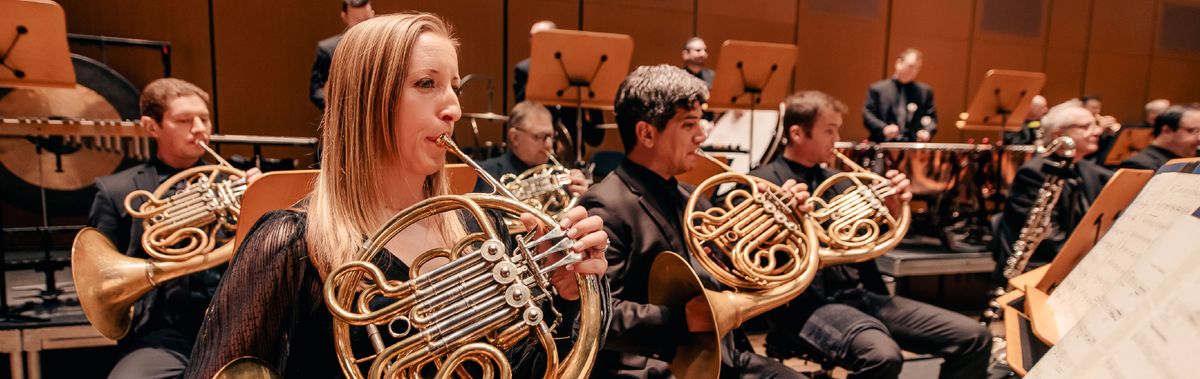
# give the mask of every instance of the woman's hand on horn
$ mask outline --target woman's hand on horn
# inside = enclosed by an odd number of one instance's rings
[[[576,241],[571,251],[578,252],[581,256],[581,260],[554,271],[551,275],[551,280],[561,297],[566,300],[577,300],[580,296],[574,274],[591,274],[602,275],[606,272],[607,264],[605,254],[608,248],[608,237],[603,228],[603,221],[597,216],[588,216],[586,211],[583,207],[577,206],[561,214],[560,226],[567,230],[567,236]],[[530,214],[521,214],[521,220],[528,230],[537,230],[537,219]],[[562,254],[556,254],[548,260],[547,264],[552,264],[562,258]]]

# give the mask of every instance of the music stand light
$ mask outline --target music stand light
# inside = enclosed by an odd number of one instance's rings
[[[708,104],[709,110],[733,110],[737,109],[750,111],[749,144],[747,151],[753,168],[754,122],[753,109],[776,109],[786,94],[798,53],[798,47],[794,45],[773,43],[731,40],[727,40],[722,45]]]
[[[632,37],[622,34],[564,30],[548,30],[533,35],[531,42],[531,58],[529,80],[526,88],[527,98],[549,105],[569,106],[578,109],[575,128],[579,139],[576,143],[576,162],[581,164],[583,160],[582,124],[584,108],[603,109],[612,109],[616,94],[620,84],[628,73],[634,45]]]

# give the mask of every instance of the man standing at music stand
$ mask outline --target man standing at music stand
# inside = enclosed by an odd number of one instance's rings
[[[325,93],[324,89],[327,79],[334,51],[343,34],[341,33],[318,42],[316,58],[310,78],[310,99],[318,109],[323,111],[325,107]],[[347,29],[374,16],[374,12],[368,0],[342,0],[340,17]]]
[[[910,48],[900,53],[895,62],[895,71],[892,77],[872,84],[869,88],[863,114],[865,127],[869,130],[871,142],[928,142],[936,132],[938,121],[932,89],[927,85],[915,80],[922,66],[923,54],[918,50]]]

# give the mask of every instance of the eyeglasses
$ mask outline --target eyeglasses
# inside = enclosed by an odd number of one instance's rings
[[[535,139],[533,140],[540,141],[546,141],[551,139],[555,136],[553,132],[542,133],[536,134],[532,133],[522,128],[516,127],[514,129],[529,135]]]

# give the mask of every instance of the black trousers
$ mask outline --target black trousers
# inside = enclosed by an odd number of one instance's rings
[[[941,368],[939,378],[986,378],[991,347],[991,335],[989,330],[973,319],[938,307],[898,296],[890,297],[865,291],[857,291],[862,301],[849,301],[821,306],[801,325],[781,323],[779,318],[775,320],[768,342],[774,344],[787,341],[802,346],[817,357],[826,359],[853,372],[848,378],[897,378],[903,365],[902,350],[942,357],[945,361]]]
[[[188,356],[174,350],[164,347],[139,347],[123,355],[109,375],[109,379],[136,378],[151,378],[158,379],[175,378],[182,375],[188,360]]]

